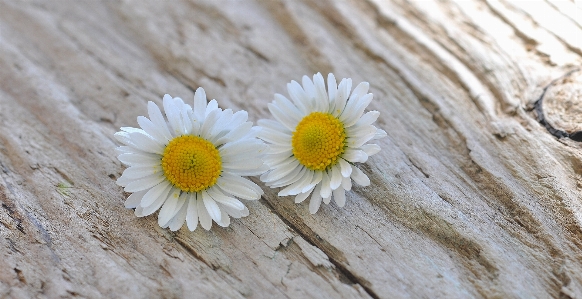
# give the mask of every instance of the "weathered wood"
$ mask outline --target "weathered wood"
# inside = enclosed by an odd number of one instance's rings
[[[579,2],[553,0],[541,1],[405,1],[401,0],[203,1],[6,1],[0,2],[0,230],[0,297],[27,298],[84,297],[313,298],[582,298],[582,147],[575,139],[554,137],[538,120],[539,116],[554,128],[571,134],[581,130],[579,113],[582,87],[582,8]],[[116,158],[113,134],[122,126],[137,126],[136,117],[145,114],[148,99],[159,104],[164,92],[190,100],[199,85],[223,107],[248,110],[252,121],[269,117],[266,107],[275,92],[286,93],[285,83],[318,72],[370,82],[375,99],[369,108],[382,112],[378,125],[389,133],[379,144],[384,149],[363,166],[373,185],[349,192],[345,208],[325,204],[316,215],[309,215],[307,203],[297,205],[265,187],[265,196],[259,202],[246,202],[251,214],[223,229],[170,232],[158,226],[156,215],[138,219],[122,204],[127,195],[115,182],[124,168]],[[543,97],[542,111],[534,104]]]

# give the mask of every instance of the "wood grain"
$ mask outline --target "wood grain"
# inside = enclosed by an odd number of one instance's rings
[[[0,297],[15,298],[129,298],[582,298],[582,145],[567,135],[556,137],[542,124],[535,103],[545,97],[544,119],[558,129],[572,133],[580,130],[582,39],[582,5],[571,0],[523,1],[288,0],[226,1],[5,1],[0,1],[0,245]],[[137,126],[136,117],[145,114],[147,100],[160,104],[163,93],[193,100],[193,91],[200,86],[223,107],[248,110],[252,121],[269,117],[266,107],[275,93],[286,93],[285,83],[318,72],[370,82],[375,99],[368,109],[382,112],[377,125],[389,134],[379,142],[383,150],[361,167],[373,183],[368,187],[357,187],[348,194],[345,208],[325,204],[316,215],[309,214],[307,203],[295,205],[291,197],[277,198],[277,190],[266,189],[260,202],[247,202],[251,215],[231,222],[230,228],[172,232],[158,227],[156,214],[140,219],[122,205],[127,195],[115,182],[124,169],[116,158],[113,134],[122,126]]]

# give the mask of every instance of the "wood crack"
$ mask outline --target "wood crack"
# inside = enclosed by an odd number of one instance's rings
[[[329,260],[342,275],[349,279],[350,283],[360,285],[370,297],[377,299],[381,298],[371,287],[370,282],[354,273],[353,273],[343,264],[347,262],[343,254],[339,255],[340,251],[327,242],[305,225],[304,225],[298,215],[292,215],[289,213],[284,213],[292,220],[289,220],[280,213],[283,212],[283,208],[278,205],[277,207],[273,206],[270,202],[262,197],[260,201],[276,215],[291,229],[311,245],[323,251],[329,258]]]
[[[176,236],[174,239],[177,243],[185,249],[191,256],[207,265],[210,269],[215,270],[219,268],[219,266],[211,263],[205,259],[186,241],[181,238]]]

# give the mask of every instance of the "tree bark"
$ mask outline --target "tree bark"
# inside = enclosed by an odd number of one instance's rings
[[[582,298],[582,156],[581,147],[582,68],[582,3],[569,0],[523,1],[288,0],[228,1],[5,1],[0,2],[0,242],[0,297],[186,298]],[[286,83],[318,72],[370,82],[374,100],[368,109],[382,112],[377,125],[389,134],[379,143],[383,150],[361,166],[373,184],[349,191],[345,208],[325,204],[316,215],[309,214],[307,202],[298,204],[259,183],[266,193],[259,201],[247,202],[249,217],[233,220],[229,228],[168,231],[157,226],[157,214],[138,219],[122,204],[128,195],[115,182],[125,168],[116,158],[114,134],[122,126],[137,126],[136,116],[146,115],[148,100],[159,104],[165,92],[192,102],[194,90],[200,86],[223,107],[248,110],[252,121],[270,117],[266,107],[275,93],[286,94]]]

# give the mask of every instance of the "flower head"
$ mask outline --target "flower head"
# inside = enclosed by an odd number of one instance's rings
[[[246,111],[239,111],[235,113],[230,109],[221,110],[214,99],[208,103],[204,90],[200,88],[195,91],[194,107],[184,103],[182,99],[166,95],[162,98],[166,119],[156,104],[148,102],[149,119],[143,116],[136,118],[141,128],[123,127],[114,136],[124,145],[117,148],[119,154],[118,159],[128,167],[117,181],[128,192],[132,192],[124,204],[128,208],[135,208],[135,215],[139,217],[150,215],[159,209],[158,224],[163,228],[168,227],[173,231],[178,230],[185,221],[191,231],[195,230],[199,222],[204,229],[209,230],[213,220],[220,226],[227,227],[230,223],[230,217],[239,218],[249,215],[249,211],[239,199],[257,200],[263,192],[260,187],[242,176],[252,176],[262,174],[268,169],[261,158],[268,148],[257,136],[259,129],[247,121],[248,116]]]
[[[278,193],[279,196],[296,195],[295,202],[299,203],[303,201],[311,194],[309,209],[312,214],[317,213],[322,201],[328,205],[332,197],[340,208],[345,205],[345,190],[351,190],[352,180],[360,185],[365,186],[370,184],[369,178],[355,164],[366,162],[368,157],[380,152],[380,147],[375,144],[365,144],[371,140],[386,137],[386,132],[372,125],[379,116],[379,111],[371,111],[364,114],[364,110],[371,102],[373,95],[368,93],[369,83],[361,82],[350,95],[352,79],[342,79],[338,87],[333,73],[328,75],[327,92],[322,74],[318,73],[311,79],[305,75],[302,80],[303,86],[293,80],[287,86],[291,101],[281,94],[275,94],[275,100],[267,106],[276,121],[262,119],[258,123],[262,129],[259,137],[271,145],[265,160],[270,170],[261,176],[261,180],[271,187],[286,187]]]

